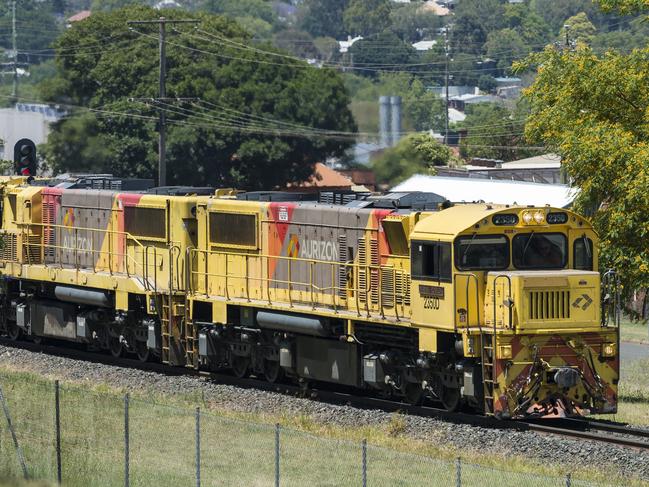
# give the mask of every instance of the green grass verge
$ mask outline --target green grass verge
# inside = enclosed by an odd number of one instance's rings
[[[649,328],[648,324],[635,322],[625,320],[621,322],[620,334],[622,342],[623,341],[649,344]]]
[[[404,418],[397,414],[384,426],[345,428],[316,422],[307,416],[297,416],[276,411],[259,414],[243,414],[225,410],[194,395],[161,396],[150,390],[133,392],[130,403],[131,485],[192,485],[195,481],[195,405],[201,406],[201,472],[204,485],[272,485],[274,478],[274,423],[281,423],[281,485],[344,485],[361,483],[361,439],[367,439],[368,482],[377,485],[453,485],[455,477],[455,459],[461,455],[463,485],[510,485],[514,486],[563,485],[561,478],[568,472],[569,466],[536,462],[524,457],[480,452],[479,448],[460,451],[440,442],[417,441],[406,435]],[[124,392],[103,385],[67,383],[62,386],[61,401],[63,468],[64,486],[123,485],[124,463]],[[0,377],[16,429],[32,478],[54,480],[56,476],[53,397],[53,381],[29,373],[0,368]],[[621,479],[603,464],[571,471],[573,478],[604,484],[648,485],[636,479]],[[14,449],[4,423],[0,423],[0,477],[19,477],[21,472]]]

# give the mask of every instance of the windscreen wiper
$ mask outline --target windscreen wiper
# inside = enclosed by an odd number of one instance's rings
[[[466,263],[465,262],[465,259],[467,255],[468,251],[472,244],[477,234],[477,232],[474,232],[464,252],[463,252],[461,260],[462,264]]]
[[[523,250],[522,257],[521,255],[521,259],[524,263],[525,259],[525,255],[530,245],[533,238],[534,238],[535,233],[536,232],[532,231],[528,240]]]

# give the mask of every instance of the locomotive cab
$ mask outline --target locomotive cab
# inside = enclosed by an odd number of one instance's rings
[[[454,366],[455,376],[445,382],[443,391],[456,385],[456,404],[466,402],[487,413],[505,417],[558,414],[581,415],[591,412],[611,412],[615,410],[618,373],[617,346],[617,329],[603,325],[600,303],[600,278],[597,267],[596,235],[586,220],[568,211],[546,207],[514,208],[483,205],[468,205],[448,209],[423,220],[416,226],[412,236],[413,321],[424,327],[433,325],[437,330],[434,354]]]

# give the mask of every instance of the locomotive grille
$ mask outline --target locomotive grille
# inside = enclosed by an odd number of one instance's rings
[[[17,235],[9,233],[2,234],[2,242],[3,244],[0,250],[0,255],[2,260],[15,262],[17,259]]]
[[[558,320],[570,318],[570,291],[531,291],[529,294],[529,318],[532,320]]]
[[[50,262],[54,260],[56,243],[56,235],[55,230],[51,225],[55,224],[56,211],[54,202],[49,197],[44,197],[42,204],[43,209],[42,220],[44,225],[43,232],[44,254],[46,261]]]
[[[40,264],[42,260],[41,257],[41,237],[38,235],[27,235],[26,239],[23,243],[23,261],[29,264]]]

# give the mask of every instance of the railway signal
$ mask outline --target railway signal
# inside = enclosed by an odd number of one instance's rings
[[[18,141],[14,147],[14,153],[15,173],[24,176],[36,176],[37,165],[36,148],[34,141],[25,138]]]

